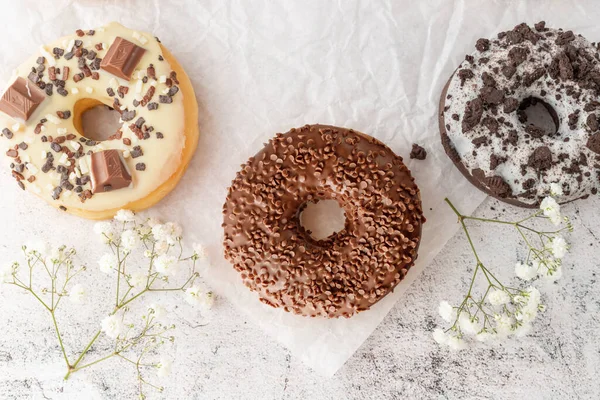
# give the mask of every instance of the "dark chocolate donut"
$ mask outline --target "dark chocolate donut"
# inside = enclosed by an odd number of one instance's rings
[[[367,309],[390,292],[404,277],[416,259],[424,221],[419,190],[406,165],[388,147],[370,136],[347,129],[321,125],[308,125],[276,136],[258,153],[242,166],[231,186],[224,207],[224,252],[249,288],[257,292],[263,303],[305,316],[346,317]],[[336,199],[346,215],[345,228],[324,240],[314,240],[300,224],[299,216],[305,205],[323,199]]]
[[[479,39],[476,44],[476,50],[460,65],[444,87],[440,100],[439,126],[445,151],[462,173],[476,186],[491,196],[511,204],[524,207],[537,207],[543,198],[551,194],[562,204],[597,193],[600,186],[600,61],[600,53],[597,46],[571,31],[546,28],[543,21],[532,28],[524,23],[491,39]],[[528,123],[524,108],[539,101],[548,111],[556,127],[556,132]]]

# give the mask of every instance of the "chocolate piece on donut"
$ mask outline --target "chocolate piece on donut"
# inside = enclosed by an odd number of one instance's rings
[[[100,152],[92,153],[91,158],[91,172],[92,192],[94,193],[111,191],[127,187],[131,184],[132,178],[128,170],[125,162],[122,156],[122,152],[118,150],[106,150]]]
[[[45,98],[45,96],[41,90],[35,85],[21,77],[18,77],[6,91],[5,91],[0,100],[0,111],[2,111],[14,118],[18,118],[26,121]]]
[[[224,253],[250,289],[257,292],[262,303],[304,316],[349,317],[370,307],[390,292],[405,276],[416,260],[424,221],[419,190],[406,165],[387,146],[371,137],[355,131],[331,126],[311,125],[277,135],[241,168],[230,188],[224,207]],[[346,220],[344,229],[323,240],[314,240],[300,223],[300,213],[307,204],[322,199],[335,199],[345,212]]]
[[[99,67],[119,77],[130,81],[132,74],[143,55],[146,50],[121,37],[116,37],[109,49],[102,61]]]
[[[521,24],[488,40],[477,40],[476,51],[467,56],[447,82],[440,97],[439,127],[445,152],[470,182],[487,194],[514,205],[535,208],[550,192],[551,184],[555,183],[563,188],[563,194],[556,196],[561,204],[597,193],[600,186],[600,123],[598,115],[600,91],[600,53],[599,48],[574,32],[548,28],[542,21],[533,27]]]

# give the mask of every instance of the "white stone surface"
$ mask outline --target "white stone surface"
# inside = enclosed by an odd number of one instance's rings
[[[201,317],[181,301],[168,296],[160,297],[172,312],[172,321],[179,326],[173,375],[164,381],[167,390],[161,395],[151,392],[150,399],[323,399],[472,398],[588,399],[600,397],[600,344],[597,339],[600,328],[600,284],[597,277],[600,230],[599,215],[600,199],[596,198],[565,206],[565,213],[573,219],[575,230],[570,236],[572,251],[565,259],[565,275],[558,283],[540,286],[547,309],[535,323],[533,332],[527,338],[456,353],[440,348],[431,339],[431,331],[440,321],[435,310],[441,299],[458,302],[466,290],[474,262],[463,234],[457,234],[408,291],[372,336],[333,378],[325,379],[313,372],[255,327],[245,322],[243,316],[225,302],[217,300],[213,319],[206,325]],[[64,365],[47,316],[31,298],[0,285],[0,320],[4,327],[0,340],[0,399],[115,399],[134,398],[136,394],[134,370],[125,362],[108,362],[77,373],[68,381],[63,381]],[[506,279],[513,277],[513,265],[525,250],[514,233],[504,227],[473,225],[472,234],[485,262]],[[106,308],[98,304],[77,307],[77,313],[65,325],[65,339],[70,348],[81,348],[94,329],[89,320]],[[487,200],[477,211],[479,216],[518,218],[528,213]],[[89,272],[99,284],[96,295],[109,288],[111,282],[98,273]],[[107,341],[93,347],[92,357],[107,350]],[[67,237],[75,238],[80,232],[65,232]],[[1,243],[3,259],[9,254]]]
[[[540,316],[531,335],[519,341],[458,353],[439,348],[431,338],[431,330],[440,322],[435,311],[440,300],[458,301],[467,288],[473,261],[462,233],[455,236],[401,299],[374,334],[333,378],[323,379],[260,330],[245,321],[244,316],[223,300],[217,301],[213,319],[207,325],[205,319],[175,296],[156,296],[171,312],[171,321],[178,325],[173,376],[161,382],[167,388],[163,394],[149,392],[152,399],[302,399],[493,398],[565,399],[600,398],[600,346],[598,342],[600,293],[596,275],[600,233],[599,198],[567,205],[564,212],[574,218],[573,251],[565,260],[565,277],[556,284],[541,288],[548,310]],[[574,1],[535,3],[518,2],[440,1],[425,7],[425,2],[407,2],[384,8],[388,2],[347,6],[332,1],[327,13],[316,12],[322,0],[309,1],[300,17],[319,15],[323,25],[331,21],[330,15],[338,15],[339,29],[348,33],[348,46],[367,47],[382,37],[355,29],[366,16],[381,18],[382,24],[398,30],[398,37],[389,37],[390,48],[402,49],[405,41],[423,42],[425,47],[443,40],[447,64],[438,70],[437,81],[406,81],[403,74],[391,74],[397,79],[387,80],[391,68],[417,68],[419,62],[433,61],[419,52],[403,61],[385,54],[365,77],[370,84],[359,89],[338,85],[332,74],[325,80],[316,75],[318,59],[305,65],[314,76],[299,83],[308,89],[298,97],[305,97],[331,120],[361,128],[374,122],[365,119],[363,110],[377,109],[375,120],[391,138],[397,134],[416,135],[412,125],[414,116],[431,118],[430,128],[435,129],[435,100],[446,77],[476,39],[524,20],[546,18],[557,26],[572,27],[597,40],[597,7],[583,7],[593,2]],[[196,37],[197,26],[177,26],[177,20],[155,21],[169,24],[201,42],[216,43],[213,53],[185,55],[186,65],[206,71],[196,90],[201,101],[201,129],[213,136],[202,135],[201,146],[223,134],[256,135],[252,140],[256,148],[273,132],[306,122],[307,115],[292,92],[260,90],[274,79],[282,89],[290,83],[278,75],[261,74],[261,65],[289,60],[288,71],[295,71],[284,47],[258,54],[255,48],[271,49],[270,27],[285,31],[276,13],[286,10],[260,2],[266,11],[260,20],[246,20],[242,2],[232,4],[236,12],[228,14],[220,1],[206,2],[187,12],[197,15],[206,32]],[[0,399],[124,399],[136,397],[136,374],[126,362],[108,362],[80,372],[64,382],[64,364],[48,317],[31,297],[2,285],[0,291]],[[20,245],[31,236],[55,238],[78,247],[82,258],[92,264],[101,252],[90,235],[92,224],[51,209],[30,195],[22,193],[4,170],[0,175],[0,262],[10,261]],[[23,21],[24,27],[12,36],[24,38],[15,51],[2,51],[0,70],[6,79],[10,71],[9,59],[25,57],[45,39],[37,34],[28,36],[30,21],[43,20],[44,32],[52,37],[61,33],[57,20],[79,29],[79,18],[94,19],[100,12],[90,13],[88,7],[97,7],[97,2],[58,1],[42,5],[38,1],[24,0],[18,3],[0,0],[0,7],[12,21]],[[151,212],[179,219],[186,212],[217,215],[221,210],[204,204],[221,203],[225,193],[203,193],[193,184],[213,172],[210,162],[197,156],[180,186]],[[505,277],[512,276],[514,262],[525,253],[516,235],[500,227],[472,229],[483,258]],[[103,302],[74,306],[67,303],[59,315],[70,357],[80,350],[97,328],[110,306]],[[408,115],[398,115],[399,99],[377,104],[368,93],[385,92],[401,84],[409,94],[425,90],[430,100],[410,106]],[[257,64],[254,77],[237,76],[238,64],[230,62],[225,69],[218,62],[230,47],[240,46]],[[109,298],[114,284],[93,267],[85,278],[93,297]],[[126,23],[136,24],[136,15],[130,3],[118,2],[103,10],[101,23],[117,17]],[[476,212],[480,215],[517,218],[526,212],[488,201]],[[214,119],[215,112],[232,111],[232,98],[244,105],[239,111],[249,128]],[[433,20],[433,27],[421,36],[394,24],[399,17],[416,21]],[[461,22],[469,11],[482,16],[468,29],[447,32],[448,17]],[[111,349],[105,338],[92,348],[90,359]],[[253,24],[249,34],[237,36],[230,33],[241,24]],[[339,99],[360,99],[355,110],[344,110]],[[239,81],[239,91],[223,92],[223,81]],[[339,97],[323,98],[320,94],[327,87],[339,88]],[[349,65],[360,60],[344,58],[347,47],[331,51]],[[213,155],[213,161],[232,149],[221,149]],[[299,52],[319,43],[308,39]],[[189,231],[208,229],[202,226],[186,226]],[[176,51],[186,47],[184,42],[171,46]],[[162,9],[165,15],[183,11]],[[307,38],[297,29],[298,40]],[[331,33],[324,28],[322,38]],[[240,156],[240,163],[251,153]],[[160,1],[151,5],[160,9]]]

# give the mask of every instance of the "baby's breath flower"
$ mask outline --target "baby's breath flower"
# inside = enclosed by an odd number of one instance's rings
[[[109,222],[105,221],[95,223],[94,228],[93,228],[95,233],[99,235],[104,243],[110,243],[114,238],[114,229],[113,225]]]
[[[456,313],[453,307],[446,301],[442,301],[439,306],[438,311],[440,315],[445,321],[449,323],[453,321],[456,317]]]
[[[526,281],[530,281],[538,275],[538,269],[528,264],[520,263],[522,262],[517,262],[515,266],[515,274],[521,279]]]
[[[147,275],[141,272],[137,271],[132,273],[127,277],[129,285],[136,289],[141,289],[146,285],[147,281]]]
[[[159,364],[158,362],[157,369],[157,375],[162,378],[167,376],[170,375],[171,371],[172,363],[171,361],[165,358],[161,358],[161,360]]]
[[[48,243],[40,239],[35,239],[30,241],[26,244],[26,248],[29,254],[30,253],[34,253],[43,258],[46,256],[49,250],[49,246]]]
[[[200,243],[194,243],[193,246],[194,256],[199,260],[207,260],[208,256],[207,255],[206,248]]]
[[[440,328],[436,328],[433,333],[433,337],[435,341],[439,344],[446,344],[448,340],[448,336],[444,331],[444,330]]]
[[[84,287],[80,284],[75,284],[71,289],[69,293],[69,300],[74,303],[80,303],[84,302],[87,298],[87,292]]]
[[[101,256],[101,257],[98,262],[100,269],[100,271],[106,274],[110,274],[114,271],[118,269],[118,260],[116,256],[114,254],[110,253],[106,253]]]
[[[166,309],[162,306],[161,305],[156,303],[152,303],[148,308],[155,320],[161,320],[167,313]]]
[[[466,342],[463,339],[453,335],[450,335],[448,338],[447,344],[451,350],[455,350],[456,351],[465,349],[467,346]]]
[[[164,275],[169,275],[173,276],[177,274],[179,268],[176,257],[172,256],[164,255],[165,254],[158,256],[155,260],[155,265],[156,271]]]
[[[550,194],[555,197],[558,197],[563,195],[564,193],[562,187],[562,186],[557,183],[551,183],[550,188]]]
[[[158,219],[153,217],[149,217],[151,218],[148,218],[145,224],[149,227],[152,228],[156,225],[162,224],[160,223],[162,222]]]
[[[119,336],[123,328],[121,319],[117,315],[112,315],[103,319],[101,323],[101,330],[109,337],[115,339]]]
[[[546,217],[548,217],[554,225],[560,225],[562,221],[560,210],[560,206],[553,197],[547,197],[542,200],[540,207]]]
[[[562,236],[557,236],[551,239],[550,246],[551,251],[554,256],[555,257],[560,259],[564,257],[565,256],[567,252],[569,247],[567,243]]]
[[[188,303],[192,305],[196,305],[200,306],[203,311],[208,311],[212,306],[214,302],[214,297],[212,292],[207,291],[199,285],[195,285],[185,290],[185,298]]]
[[[502,290],[495,289],[489,293],[487,297],[488,301],[491,305],[498,306],[506,304],[510,302],[510,297],[509,295],[506,291]]]
[[[181,239],[182,231],[181,227],[177,224],[172,222],[166,222],[168,223],[154,225],[152,228],[152,232],[154,236],[157,241],[164,241],[171,245],[175,244],[179,240]]]
[[[477,341],[482,342],[486,342],[491,341],[494,337],[495,336],[486,330],[482,330],[484,331],[479,332],[475,337]]]
[[[0,267],[0,283],[4,283],[12,281],[13,274],[14,274],[16,269],[15,265],[18,265],[15,263],[10,264],[6,263],[7,264],[2,264]]]
[[[476,335],[482,329],[481,326],[476,318],[470,316],[465,313],[461,313],[459,317],[459,325],[461,329],[462,333],[469,335]]]
[[[514,319],[510,316],[506,314],[495,314],[494,317],[496,324],[495,328],[496,332],[499,337],[506,337],[511,333],[514,322]]]
[[[114,217],[115,221],[126,222],[131,222],[135,221],[135,213],[130,210],[129,210],[122,209],[118,211]]]
[[[120,244],[125,250],[130,251],[134,249],[138,244],[139,243],[139,239],[138,234],[134,231],[130,229],[123,231],[121,235],[121,240]]]
[[[155,243],[154,250],[155,254],[160,255],[166,254],[168,252],[169,248],[169,244],[165,241],[158,241]]]

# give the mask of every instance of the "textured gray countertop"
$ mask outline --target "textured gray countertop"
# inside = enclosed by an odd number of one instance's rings
[[[212,320],[202,327],[195,313],[175,301],[171,316],[179,328],[173,376],[163,381],[166,388],[162,395],[151,392],[149,398],[180,399],[318,399],[472,398],[589,399],[600,397],[600,344],[597,339],[600,326],[600,294],[597,274],[600,231],[598,208],[600,200],[596,198],[563,207],[564,213],[572,218],[575,229],[570,238],[572,249],[565,261],[563,278],[554,284],[538,284],[547,308],[534,323],[534,329],[528,337],[455,353],[439,347],[432,339],[431,331],[440,321],[436,310],[440,300],[459,301],[469,282],[473,261],[463,234],[457,234],[411,287],[369,339],[333,378],[326,379],[313,372],[253,325],[245,322],[243,316],[223,300],[217,302]],[[119,399],[136,397],[135,375],[126,363],[109,362],[79,373],[66,382],[61,379],[65,369],[46,316],[31,299],[3,286],[0,292],[0,319],[5,325],[0,341],[0,399],[77,399],[86,398]],[[511,280],[514,263],[524,250],[514,233],[501,226],[474,226],[472,232],[483,259],[501,276]],[[493,217],[501,214],[507,219],[522,217],[526,212],[488,200],[477,211],[477,215]],[[82,340],[70,335],[65,340],[80,345],[92,333],[83,313],[68,322],[68,331],[83,331]],[[100,344],[93,352],[101,352],[107,344]]]

